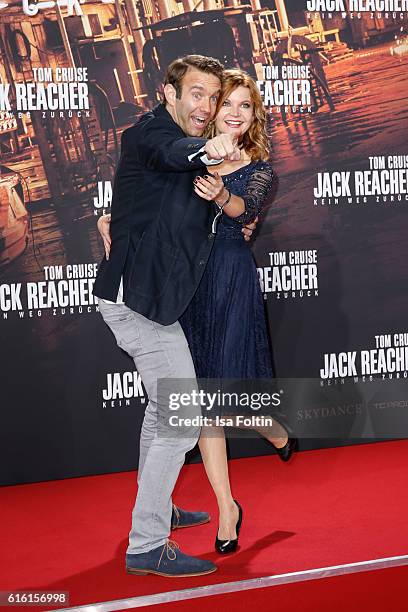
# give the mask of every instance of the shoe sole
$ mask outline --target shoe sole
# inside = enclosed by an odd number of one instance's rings
[[[210,516],[208,519],[199,522],[195,522],[190,524],[180,525],[176,525],[171,527],[172,530],[183,528],[187,528],[195,526],[198,526],[210,522],[211,518]]]
[[[196,573],[184,574],[169,574],[161,572],[154,570],[146,570],[130,568],[126,568],[127,573],[137,575],[142,575],[153,574],[165,577],[176,578],[191,577],[200,576],[208,574],[215,572],[219,568],[215,567],[215,568],[205,571]]]

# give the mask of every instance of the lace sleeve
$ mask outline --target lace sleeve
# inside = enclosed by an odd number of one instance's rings
[[[265,162],[255,165],[255,168],[248,181],[245,193],[241,197],[243,198],[245,205],[245,211],[233,220],[243,224],[251,223],[261,211],[267,196],[271,188],[274,175],[273,169],[269,163]]]

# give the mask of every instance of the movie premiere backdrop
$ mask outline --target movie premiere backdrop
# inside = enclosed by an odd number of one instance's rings
[[[338,389],[345,383],[354,386],[350,402],[332,400],[311,410],[300,398],[295,418],[315,435],[305,435],[304,448],[382,438],[382,415],[405,409],[408,349],[407,297],[408,119],[408,0],[252,0],[246,4],[236,0],[0,0],[0,212],[1,484],[8,484],[136,468],[139,431],[147,398],[132,360],[119,350],[99,314],[92,287],[103,250],[95,225],[99,216],[110,211],[113,177],[120,153],[120,134],[159,101],[165,68],[175,57],[194,52],[217,57],[228,67],[242,67],[256,79],[268,114],[268,129],[278,184],[261,221],[253,248],[267,312],[276,374],[281,377],[318,380],[321,387]],[[231,440],[232,457],[270,452],[265,442],[253,439]],[[366,400],[372,386],[378,399],[369,413]],[[325,437],[325,423],[329,420],[339,434]],[[397,430],[387,434],[396,437],[405,432]]]

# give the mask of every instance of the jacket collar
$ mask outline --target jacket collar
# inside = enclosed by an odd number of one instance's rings
[[[165,107],[165,103],[158,103],[152,110],[153,114],[156,116],[168,121],[168,122],[177,127],[181,134],[185,137],[186,135],[182,129],[174,120],[170,114]]]

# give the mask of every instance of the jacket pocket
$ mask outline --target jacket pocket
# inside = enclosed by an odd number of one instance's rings
[[[145,297],[158,298],[165,292],[168,283],[174,266],[177,259],[177,249],[168,244],[163,242],[144,232],[138,241],[132,240],[135,250],[132,262],[128,288],[132,292]]]

